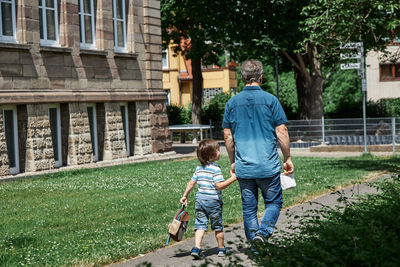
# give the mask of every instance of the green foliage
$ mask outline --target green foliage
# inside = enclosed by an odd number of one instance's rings
[[[370,195],[355,203],[338,193],[341,208],[320,207],[306,214],[300,222],[300,226],[292,226],[294,231],[287,235],[283,235],[283,240],[277,242],[275,246],[269,245],[264,247],[255,259],[259,266],[366,266],[400,266],[400,234],[400,179],[396,174],[393,179],[383,182],[377,186],[382,192],[377,195]]]
[[[373,49],[384,49],[389,40],[391,40],[393,32],[397,36],[400,32],[400,3],[396,1],[379,0],[373,1],[347,0],[311,0],[309,4],[302,9],[302,15],[306,18],[301,22],[302,26],[301,29],[305,35],[303,44],[310,42],[314,44],[318,48],[321,61],[339,62],[340,45],[349,42],[356,42],[363,41],[366,51]]]
[[[203,106],[202,113],[202,123],[205,124],[209,124],[210,119],[214,122],[222,122],[226,104],[229,100],[231,97],[231,95],[226,93],[220,93],[215,96],[210,102],[208,106]]]
[[[324,116],[327,118],[358,118],[362,117],[362,99],[361,80],[357,75],[357,71],[353,70],[347,70],[345,71],[338,71],[335,73],[325,82],[323,95],[324,103]]]
[[[169,125],[189,124],[191,123],[191,105],[185,108],[185,107],[176,106],[174,105],[169,105],[171,106],[167,106],[167,114],[169,121]]]
[[[380,100],[375,102],[371,101],[367,103],[367,116],[372,117],[400,117],[400,98],[395,98],[397,99],[382,99]]]

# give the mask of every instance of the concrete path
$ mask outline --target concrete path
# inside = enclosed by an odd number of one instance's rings
[[[113,267],[143,266],[149,263],[153,266],[199,266],[207,261],[213,263],[209,266],[213,266],[219,263],[225,266],[230,262],[228,257],[221,258],[217,256],[217,245],[215,240],[214,233],[208,233],[203,240],[203,248],[207,257],[203,260],[193,260],[190,255],[190,251],[194,243],[194,238],[189,238],[180,242],[158,250],[151,253],[134,258],[127,261],[110,265]],[[297,224],[300,219],[295,220],[293,216],[289,216],[288,214],[302,215],[309,210],[317,210],[323,206],[333,206],[338,205],[337,199],[340,195],[331,193],[319,197],[313,200],[290,208],[282,211],[279,218],[276,231],[273,236],[272,241],[280,236],[288,234],[288,228],[290,225]],[[244,242],[244,237],[243,224],[239,223],[225,228],[225,245],[231,248],[233,252],[232,257],[237,257],[241,260],[241,264],[245,266],[254,266],[254,262],[246,255],[248,244]],[[355,200],[359,196],[368,193],[376,193],[376,189],[365,183],[344,189],[340,192],[351,200]],[[377,179],[387,178],[390,176],[382,176]]]

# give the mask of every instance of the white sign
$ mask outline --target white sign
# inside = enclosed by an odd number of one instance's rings
[[[345,63],[340,65],[341,70],[357,69],[359,69],[361,65],[360,63]]]
[[[344,60],[347,59],[360,59],[362,55],[360,54],[362,53],[351,53],[345,54],[341,53],[340,56],[340,58]]]
[[[343,45],[340,46],[340,49],[356,49],[362,46],[363,45],[362,42],[355,42],[353,43],[347,43]]]

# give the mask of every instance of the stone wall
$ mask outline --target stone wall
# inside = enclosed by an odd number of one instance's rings
[[[59,6],[59,46],[47,46],[40,42],[40,27],[38,1],[16,1],[16,28],[17,34],[15,43],[0,42],[0,107],[4,105],[17,107],[18,119],[18,143],[20,155],[19,162],[21,172],[28,172],[54,168],[55,164],[48,111],[48,104],[60,104],[61,122],[61,158],[64,166],[90,163],[94,161],[86,103],[96,103],[97,111],[98,149],[98,160],[112,160],[129,156],[150,154],[169,150],[168,131],[168,124],[163,103],[167,99],[167,95],[162,89],[160,0],[127,0],[127,38],[126,49],[121,51],[114,50],[113,5],[111,0],[96,0],[95,47],[91,49],[80,47],[79,0],[61,0]],[[4,131],[2,113],[0,119],[0,176],[9,174],[8,157]],[[128,103],[129,135],[130,154],[126,154],[125,136],[120,109],[120,102]],[[153,112],[148,110],[154,106]]]
[[[90,129],[87,111],[86,103],[69,103],[69,127],[68,150],[68,165],[76,165],[89,163],[93,162],[92,146],[91,142]]]
[[[0,105],[0,176],[8,175],[9,173],[9,164],[7,151],[6,138],[4,129],[3,110]]]
[[[158,101],[156,102],[154,101],[149,103],[150,119],[151,134],[152,144],[152,152],[157,153],[168,151],[170,151],[172,147],[172,143],[168,127],[168,117],[166,113],[166,106],[165,102]]]
[[[47,104],[28,104],[27,107],[27,114],[28,118],[27,129],[26,148],[25,172],[31,172],[49,169],[54,168],[54,155],[53,151],[50,124],[48,112],[48,108]]]
[[[125,136],[122,119],[121,111],[119,102],[110,102],[105,104],[105,122],[104,141],[103,160],[110,160],[127,157],[126,151]]]
[[[149,102],[136,102],[136,130],[135,155],[144,155],[152,153],[151,130],[150,125],[150,121]]]

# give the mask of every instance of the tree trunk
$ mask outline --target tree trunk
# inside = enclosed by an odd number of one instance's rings
[[[318,59],[318,52],[314,45],[308,44],[306,55],[295,54],[296,57],[290,55],[283,51],[285,55],[291,62],[294,66],[297,93],[298,97],[298,103],[299,117],[304,120],[313,119],[320,119],[323,115],[323,107],[322,88],[324,80],[322,76],[322,66]]]
[[[294,69],[295,78],[296,84],[298,103],[298,108],[299,118],[303,120],[308,119],[309,119],[308,109],[309,89],[306,78],[299,69],[295,68]]]
[[[191,63],[192,65],[193,83],[192,104],[192,123],[195,124],[200,124],[201,122],[201,110],[203,87],[203,79],[201,69],[201,59],[199,58],[197,59],[192,59]]]
[[[308,56],[309,54],[310,73],[311,77],[310,94],[310,113],[309,115],[311,119],[321,119],[323,115],[323,106],[322,87],[323,85],[322,68],[321,64],[317,57],[318,52],[315,46],[309,43]]]

